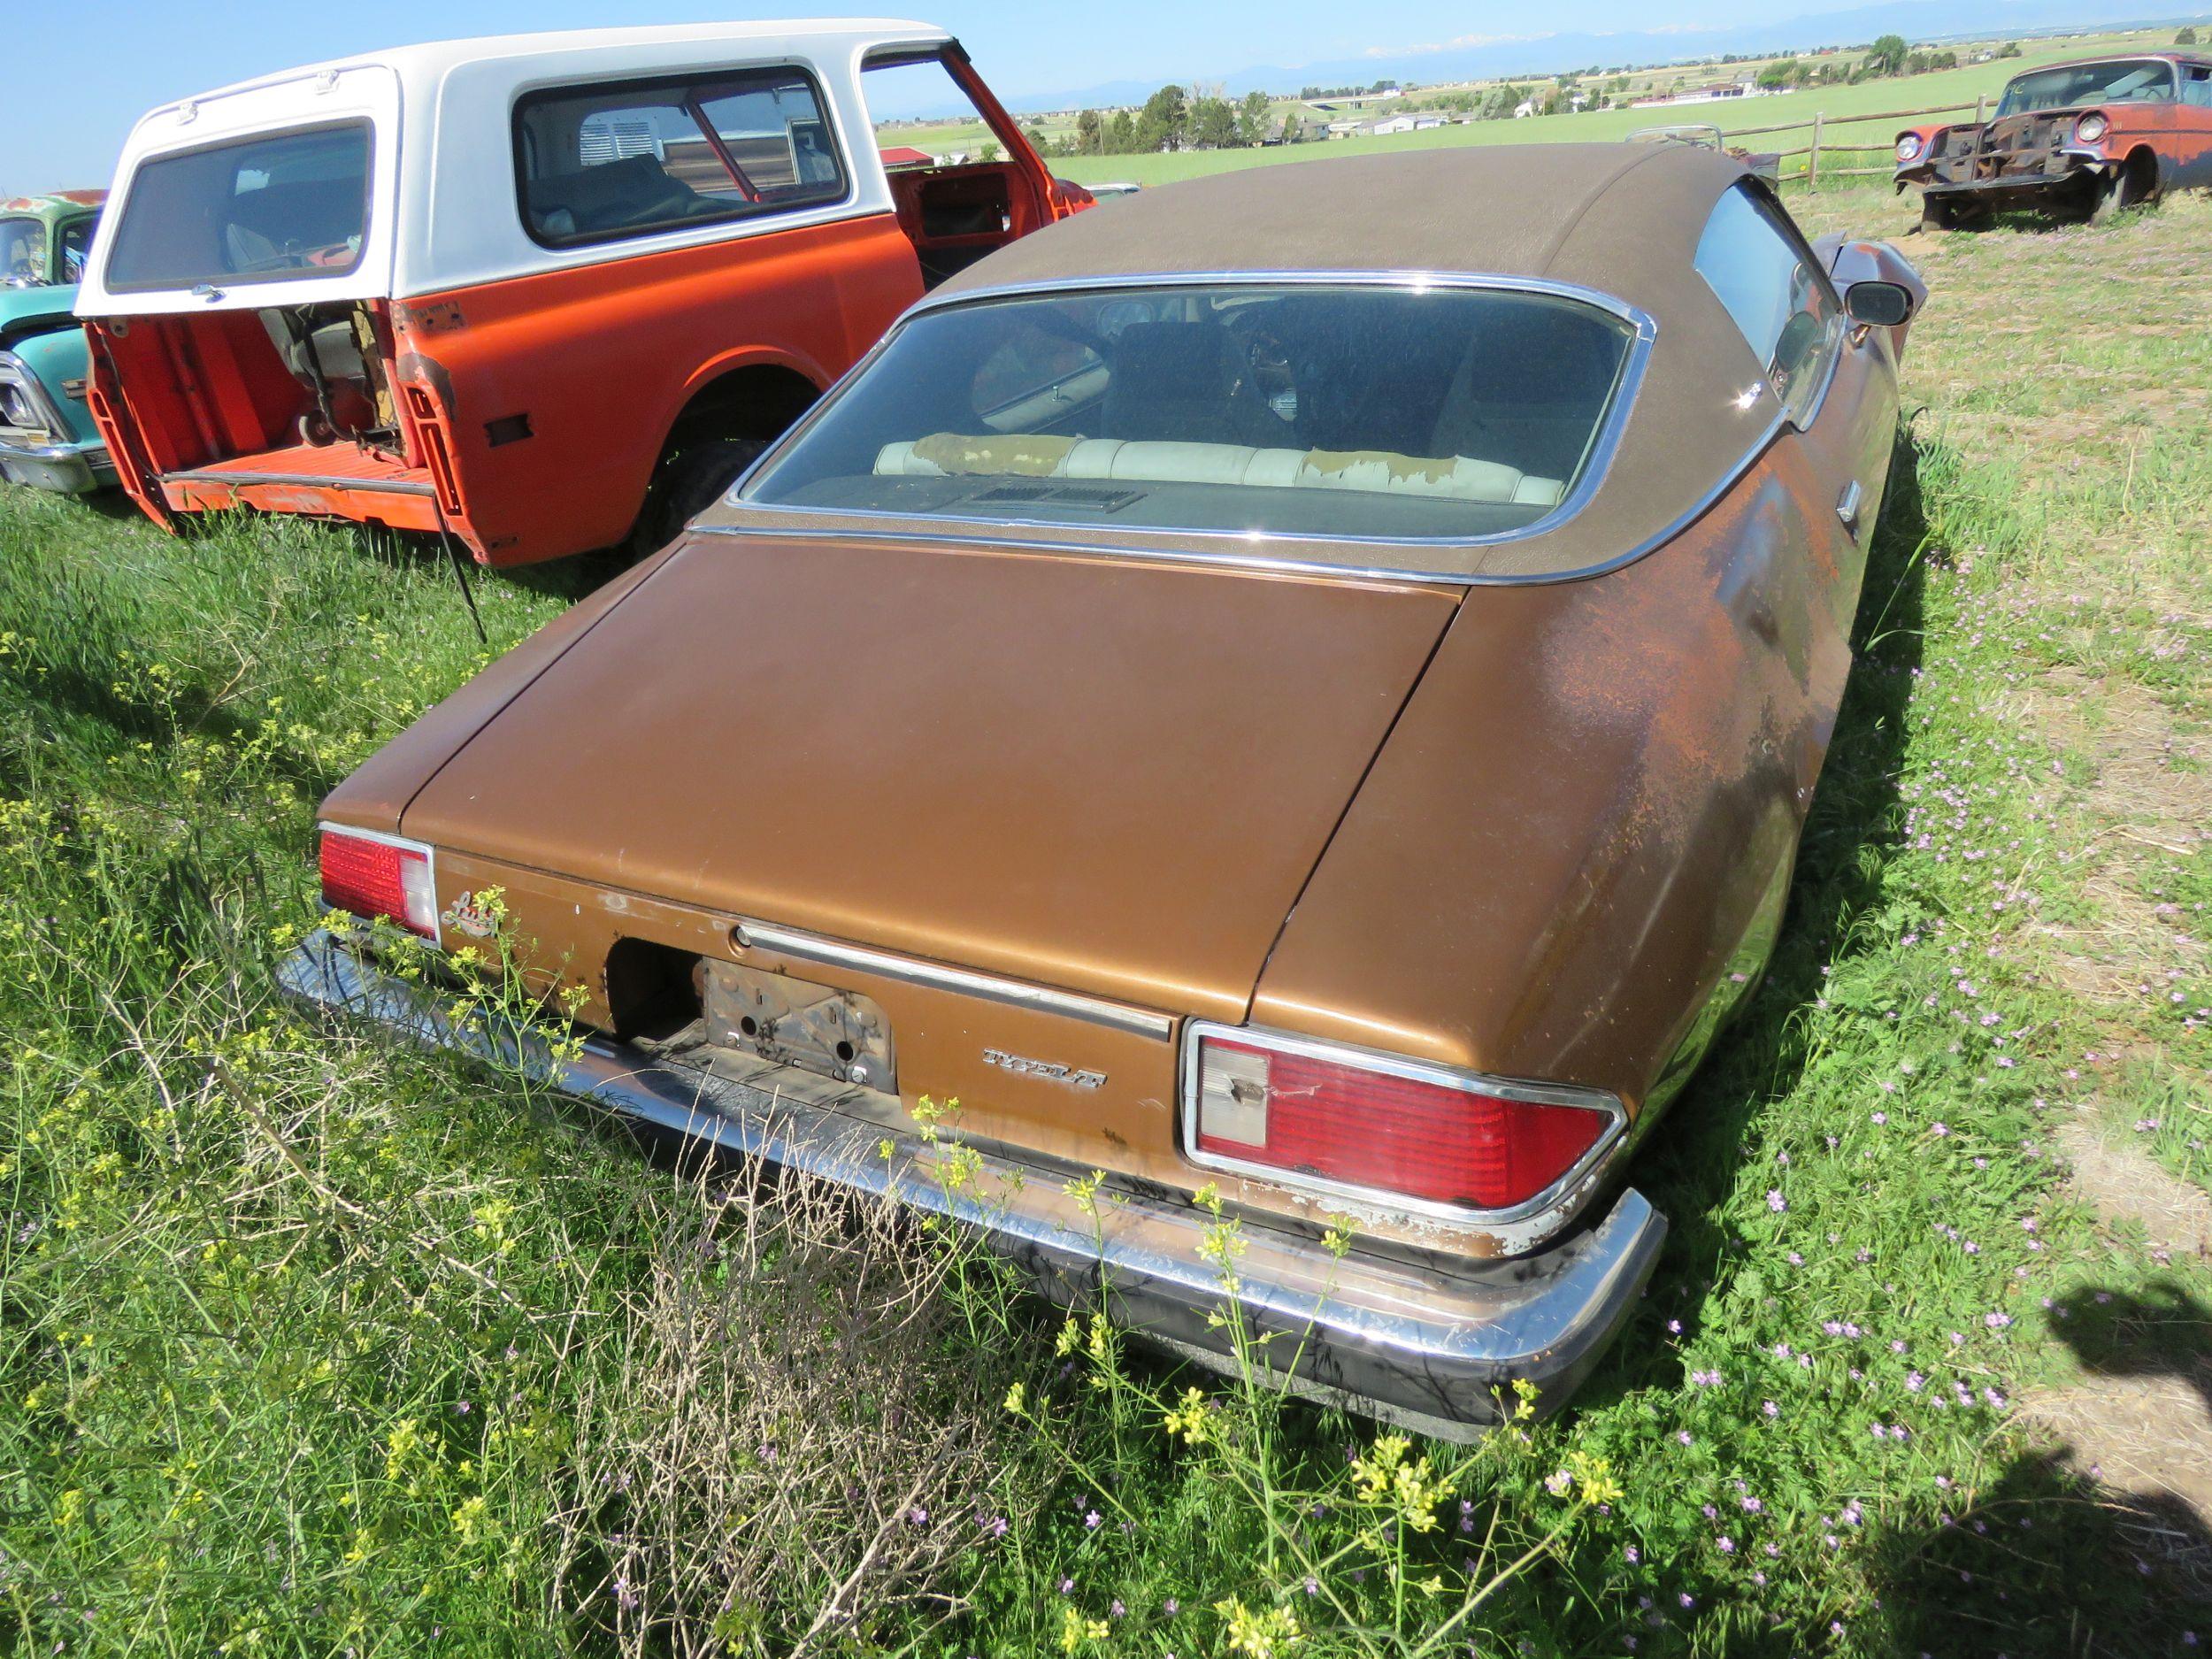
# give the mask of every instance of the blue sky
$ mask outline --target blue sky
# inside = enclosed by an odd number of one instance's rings
[[[791,15],[805,4],[760,7],[665,0],[638,7],[573,0],[446,0],[435,8],[337,4],[326,0],[225,0],[222,4],[155,0],[8,0],[4,38],[12,73],[0,105],[0,189],[13,191],[105,183],[129,123],[155,103],[270,71],[408,41],[549,28]],[[1553,0],[1546,6],[1448,4],[1444,0],[1391,0],[1353,6],[1330,0],[1122,0],[1103,6],[1041,0],[919,0],[911,12],[953,29],[1002,96],[1062,91],[1125,78],[1161,81],[1225,74],[1262,64],[1290,66],[1490,35],[1736,24],[1776,9],[1757,0],[1675,0],[1663,15],[1633,0]]]

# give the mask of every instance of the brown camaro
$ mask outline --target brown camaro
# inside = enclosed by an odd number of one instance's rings
[[[678,545],[578,606],[423,718],[332,794],[323,811],[323,891],[334,910],[382,917],[449,949],[498,925],[587,1032],[580,1053],[537,1056],[564,1086],[649,1119],[973,1223],[1067,1297],[1104,1280],[1128,1324],[1184,1352],[1218,1359],[1220,1283],[1195,1194],[1212,1182],[1247,1241],[1233,1289],[1253,1329],[1310,1330],[1294,1384],[1448,1434],[1494,1416],[1494,1389],[1521,1378],[1562,1400],[1622,1323],[1655,1262],[1666,1223],[1624,1180],[1629,1157],[1765,961],[1850,663],[1847,633],[1893,449],[1897,351],[1922,288],[1886,247],[1812,248],[1740,163],[1693,147],[1560,146],[1425,153],[1260,170],[1163,188],[1033,235],[939,288]],[[287,964],[291,991],[464,1048],[472,1043],[342,926]],[[941,1137],[917,1130],[922,1097],[962,1103]],[[1339,1262],[1321,1235],[1345,1216],[1356,1240]],[[1094,1207],[1069,1181],[1104,1171]]]

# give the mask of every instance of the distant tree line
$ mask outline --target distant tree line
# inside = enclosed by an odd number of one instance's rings
[[[1394,80],[1384,79],[1366,87],[1347,86],[1333,88],[1309,86],[1302,88],[1300,94],[1301,100],[1308,102],[1333,97],[1367,96],[1397,92],[1400,83]]]
[[[1080,111],[1071,133],[1052,139],[1035,127],[1027,134],[1041,154],[1054,157],[1156,153],[1167,150],[1224,149],[1296,142],[1305,134],[1298,111],[1277,119],[1266,93],[1256,90],[1235,101],[1170,83],[1153,94],[1139,110]],[[1630,72],[1695,67],[1678,64],[1572,72],[1546,88],[1502,81],[1486,88],[1457,88],[1409,99],[1402,107],[1483,119],[1511,119],[1525,103],[1539,115],[1571,111],[1578,91],[1586,109],[1605,109],[1624,99],[1630,88]],[[1955,50],[1915,50],[1902,35],[1890,34],[1847,51],[1766,60],[1755,73],[1756,85],[1771,91],[1956,69],[1960,62]],[[1386,78],[1366,86],[1304,87],[1302,102],[1398,94],[1401,82]],[[1759,61],[1753,54],[1724,54],[1699,61],[1711,65]],[[1995,51],[1998,58],[2018,58],[2023,53],[2016,41],[2006,41]],[[2177,45],[2194,45],[2199,33],[2185,26],[2177,34]]]
[[[1071,134],[1048,141],[1039,129],[1030,132],[1032,142],[1047,156],[1071,156],[1155,153],[1164,150],[1225,149],[1255,146],[1277,138],[1295,139],[1298,123],[1294,115],[1285,124],[1274,121],[1266,93],[1255,90],[1238,102],[1215,96],[1192,96],[1181,86],[1170,84],[1155,92],[1138,111],[1118,110],[1108,116],[1090,108],[1079,111]]]

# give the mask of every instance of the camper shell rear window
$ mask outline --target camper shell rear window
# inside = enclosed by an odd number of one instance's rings
[[[105,285],[114,291],[184,288],[326,278],[347,274],[358,266],[370,223],[373,138],[369,122],[353,121],[246,136],[152,157],[140,163],[132,178],[107,257]]]

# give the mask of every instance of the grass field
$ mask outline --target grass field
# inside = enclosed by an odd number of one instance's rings
[[[486,660],[437,559],[302,523],[235,520],[173,541],[120,510],[0,491],[0,1632],[23,1655],[2171,1655],[2212,1639],[2212,1271],[2208,1270],[2212,634],[2201,566],[2212,541],[2212,204],[2185,200],[2101,227],[1914,240],[1934,293],[1908,361],[1909,422],[1858,621],[1859,664],[1816,803],[1778,958],[1745,1018],[1678,1105],[1636,1179],[1675,1225],[1647,1302],[1569,1417],[1463,1448],[1379,1441],[1372,1428],[1165,1367],[1086,1325],[1065,1330],[945,1239],[805,1191],[680,1171],[529,1084],[297,1023],[271,994],[272,956],[310,925],[313,804],[333,781]],[[478,586],[495,651],[557,612],[584,578],[562,569]],[[1901,234],[1912,209],[1875,189],[1800,199],[1809,227]]]
[[[1714,122],[1726,129],[1799,123],[1790,130],[1744,141],[1753,150],[1782,151],[1806,146],[1816,111],[1832,124],[1856,116],[1962,104],[1970,111],[1978,96],[1987,96],[1993,107],[2006,81],[2026,67],[2096,52],[2171,45],[2172,29],[2059,42],[2030,42],[2021,58],[1908,77],[1809,89],[1741,101],[1645,110],[1621,109],[1509,120],[1480,121],[1383,137],[1354,137],[1300,145],[1162,154],[1055,158],[1054,171],[1078,182],[1125,180],[1149,186],[1244,166],[1292,164],[1310,159],[1438,146],[1560,142],[1617,142],[1639,128],[1672,122]],[[1887,123],[1870,123],[1824,134],[1824,165],[1853,165],[1851,156],[1827,157],[1827,146],[1865,145],[1870,149],[1856,165],[1879,165],[1890,152],[1896,127]]]

